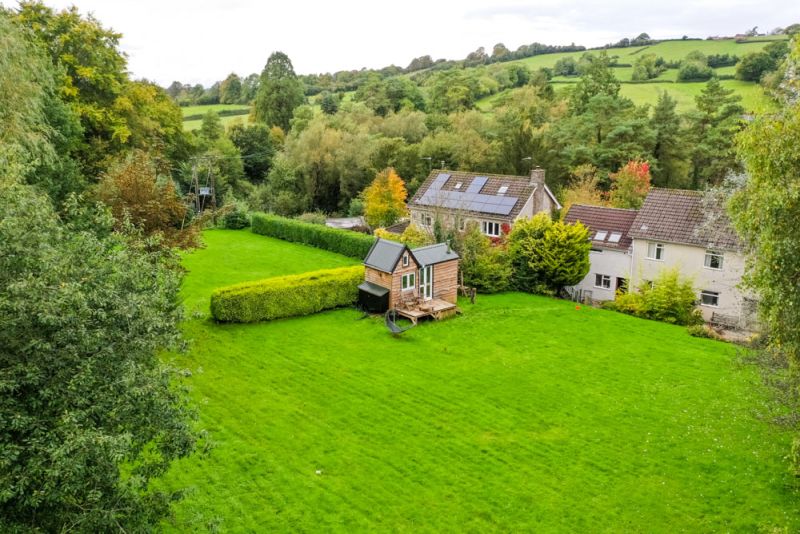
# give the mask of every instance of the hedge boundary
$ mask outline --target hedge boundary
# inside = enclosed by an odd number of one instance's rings
[[[275,277],[218,288],[212,292],[210,305],[212,317],[219,322],[249,323],[311,314],[328,309],[352,305],[357,300],[358,292],[357,286],[364,280],[364,266],[353,266],[340,268],[321,270],[295,275]]]
[[[257,213],[252,215],[251,222],[251,229],[254,233],[297,243],[305,244],[354,258],[361,259],[366,257],[375,240],[375,237],[351,231],[332,228],[322,225],[309,223],[265,213]]]

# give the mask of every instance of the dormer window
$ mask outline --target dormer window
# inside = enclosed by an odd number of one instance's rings
[[[409,258],[408,253],[406,253],[403,255],[402,264],[405,268],[406,267],[409,265]]]
[[[457,182],[454,187],[455,190],[460,190],[463,184],[462,182]]]
[[[504,195],[508,190],[508,185],[502,185],[498,190],[498,195]]]
[[[604,241],[606,238],[608,232],[606,231],[599,231],[594,235],[594,240],[599,241]]]

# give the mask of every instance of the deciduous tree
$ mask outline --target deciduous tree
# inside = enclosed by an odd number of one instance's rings
[[[383,227],[392,225],[407,212],[405,202],[407,194],[403,180],[398,176],[393,168],[388,168],[376,175],[372,183],[364,190],[365,216],[367,223],[374,227]]]
[[[629,208],[636,209],[640,208],[650,189],[651,176],[649,163],[645,161],[630,161],[617,172],[610,175],[612,185],[609,197],[612,205],[619,208]]]
[[[161,362],[158,354],[166,348],[177,347],[181,305],[178,296],[180,278],[176,259],[154,245],[111,232],[109,216],[97,212],[73,213],[70,220],[92,220],[93,231],[62,224],[45,197],[32,191],[30,186],[0,185],[0,323],[0,422],[0,530],[4,532],[145,532],[157,529],[177,495],[154,486],[153,481],[166,472],[173,460],[190,454],[195,444],[191,413],[183,393],[176,389],[180,379],[177,370]],[[0,168],[0,184],[6,170]]]

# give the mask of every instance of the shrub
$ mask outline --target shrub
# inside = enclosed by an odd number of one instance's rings
[[[360,259],[365,258],[374,241],[374,237],[355,232],[331,228],[321,225],[313,224],[269,214],[257,213],[251,216],[252,231],[257,234],[264,235],[292,242],[301,243]]]
[[[504,246],[492,246],[490,239],[481,232],[476,222],[470,222],[454,244],[461,257],[461,269],[464,285],[475,288],[479,291],[485,293],[493,293],[505,291],[510,288],[512,272],[510,258]]]
[[[532,218],[517,221],[508,237],[508,249],[514,272],[514,284],[519,290],[536,293],[555,294],[560,288],[577,284],[585,277],[589,270],[589,251],[591,246],[588,229],[580,223],[570,224],[551,220],[548,214],[540,213]]]
[[[318,211],[314,212],[307,212],[303,213],[297,217],[297,220],[312,224],[322,225],[326,225],[326,215],[321,212]]]
[[[250,223],[246,213],[238,209],[225,214],[223,218],[223,227],[227,229],[242,229],[248,227]]]
[[[694,325],[702,323],[702,318],[695,306],[696,297],[691,280],[681,279],[677,269],[662,271],[656,279],[651,287],[645,287],[636,292],[625,294],[618,294],[615,300],[604,304],[605,308],[640,317],[680,325]]]
[[[704,338],[718,340],[722,340],[722,337],[715,331],[707,325],[701,324],[697,324],[695,325],[691,325],[687,327],[687,330],[690,335],[694,337]]]
[[[249,323],[287,317],[307,315],[324,310],[354,304],[358,295],[357,285],[364,280],[364,268],[359,266],[316,271],[302,274],[271,278],[219,288],[211,294],[211,314],[217,321]]]

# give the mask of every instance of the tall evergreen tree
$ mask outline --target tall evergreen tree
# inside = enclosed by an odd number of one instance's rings
[[[681,126],[681,119],[676,110],[676,100],[670,97],[668,93],[665,91],[660,93],[650,124],[655,133],[655,142],[651,170],[653,185],[660,187],[686,187],[688,180],[688,149]]]
[[[744,108],[739,104],[741,98],[731,89],[725,89],[716,78],[711,78],[696,99],[697,110],[689,114],[689,138],[692,146],[690,184],[693,189],[701,189],[707,185],[720,183],[727,173],[739,167],[735,153],[734,140],[736,133],[742,129]]]
[[[302,84],[295,74],[291,61],[285,53],[277,51],[271,54],[261,74],[258,92],[255,101],[254,108],[256,120],[265,123],[269,126],[278,126],[287,132],[290,127],[290,121],[296,108],[305,101]]]

